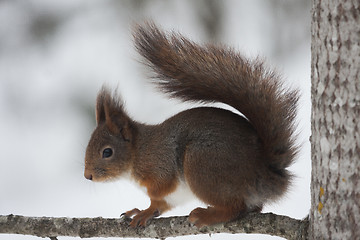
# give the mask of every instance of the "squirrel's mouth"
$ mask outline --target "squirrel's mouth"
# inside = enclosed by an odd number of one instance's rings
[[[99,168],[89,169],[85,168],[84,175],[85,178],[94,182],[107,182],[114,181],[119,178],[118,174],[113,175],[112,173],[114,172],[110,171],[107,171],[107,170],[103,168]]]

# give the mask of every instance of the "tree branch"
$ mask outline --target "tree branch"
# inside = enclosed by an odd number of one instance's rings
[[[308,219],[300,220],[295,219],[285,216],[277,215],[270,213],[251,213],[246,216],[236,221],[224,224],[198,229],[187,221],[187,216],[160,218],[149,221],[148,227],[129,228],[130,218],[107,219],[99,217],[97,218],[66,218],[44,217],[30,217],[14,215],[0,216],[0,233],[31,235],[41,237],[48,237],[54,239],[58,236],[68,236],[85,238],[98,237],[116,237],[139,238],[158,238],[163,239],[170,237],[189,235],[223,233],[256,233],[274,235],[290,239],[306,239],[308,227]]]

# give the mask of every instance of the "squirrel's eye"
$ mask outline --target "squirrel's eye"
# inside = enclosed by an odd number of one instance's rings
[[[104,158],[108,158],[112,156],[113,152],[111,148],[106,148],[103,150],[102,157]]]

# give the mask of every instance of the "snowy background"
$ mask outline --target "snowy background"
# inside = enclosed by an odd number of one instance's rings
[[[0,215],[15,214],[34,216],[103,217],[118,217],[122,212],[137,207],[141,209],[147,208],[149,201],[146,195],[130,183],[123,181],[108,183],[93,183],[83,178],[84,154],[88,139],[95,126],[94,107],[97,92],[104,82],[118,88],[126,102],[129,114],[138,121],[149,123],[158,123],[188,106],[174,100],[170,101],[151,87],[146,81],[147,71],[139,62],[139,56],[134,50],[131,38],[131,26],[135,23],[151,18],[165,29],[175,29],[196,41],[222,42],[231,45],[249,57],[262,56],[282,73],[288,83],[301,89],[302,95],[299,113],[299,143],[303,145],[298,161],[290,168],[297,176],[289,193],[278,203],[267,206],[264,210],[297,218],[303,218],[309,213],[310,204],[310,115],[310,1],[301,0],[249,0],[201,1],[181,0],[175,1],[153,0],[104,0],[100,1],[88,0],[1,0],[0,5]],[[165,216],[187,214],[202,203],[195,201],[168,212]],[[0,239],[39,239],[31,236],[0,235]],[[258,235],[241,235],[242,239],[276,239],[280,238]],[[239,239],[239,235],[211,235],[212,239]],[[210,239],[207,235],[180,237],[175,239]]]

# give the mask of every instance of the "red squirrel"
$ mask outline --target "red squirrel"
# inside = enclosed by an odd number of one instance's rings
[[[148,220],[158,216],[170,209],[173,205],[166,199],[181,186],[187,186],[197,198],[209,206],[205,208],[196,208],[189,214],[189,221],[199,227],[230,221],[254,211],[261,211],[264,204],[278,200],[287,190],[290,184],[292,175],[286,168],[293,163],[299,148],[295,143],[295,120],[299,91],[295,89],[285,88],[277,74],[265,68],[263,62],[256,60],[249,60],[229,47],[210,44],[200,45],[175,32],[165,32],[152,23],[146,23],[135,27],[134,34],[135,47],[156,76],[153,81],[159,88],[173,97],[186,101],[196,101],[204,103],[220,102],[232,106],[244,115],[244,117],[231,111],[213,107],[199,107],[183,111],[156,125],[141,124],[130,118],[124,110],[123,102],[108,89],[103,87],[98,94],[96,102],[96,118],[97,126],[92,135],[86,151],[84,177],[93,181],[105,181],[112,180],[124,175],[130,176],[140,185],[146,188],[152,204],[145,210],[134,209],[123,213],[128,217],[133,217],[130,226],[146,226]]]

